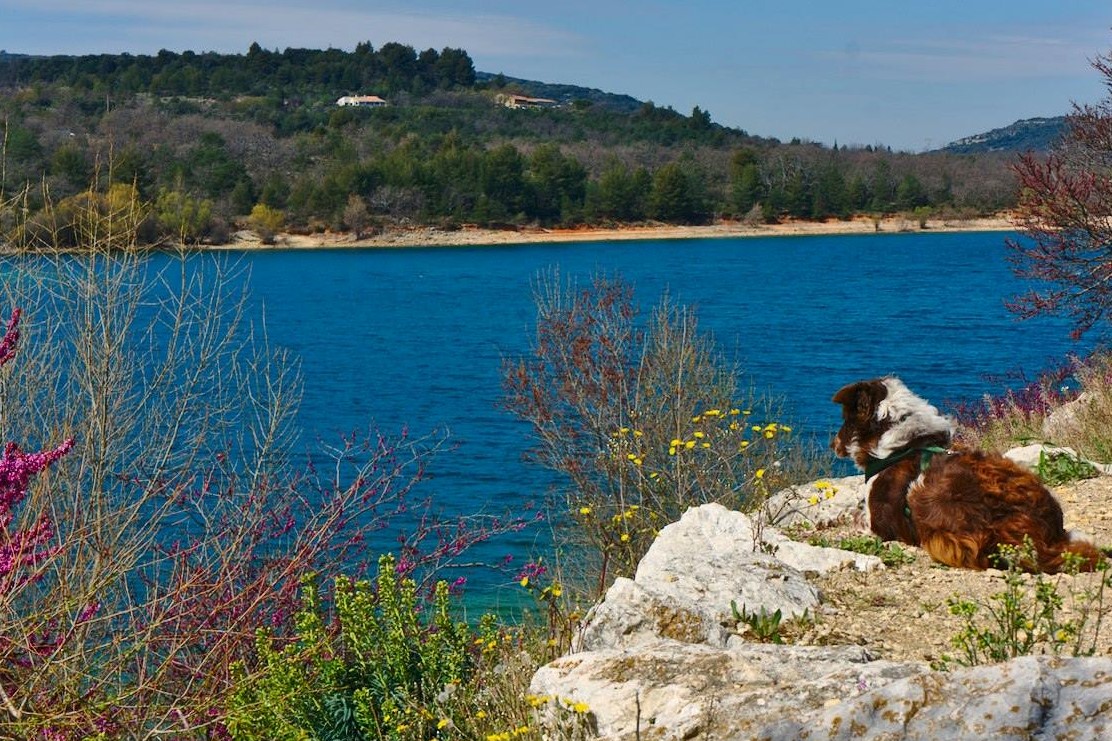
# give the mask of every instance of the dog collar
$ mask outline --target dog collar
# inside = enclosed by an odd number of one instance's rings
[[[931,459],[935,454],[948,453],[947,449],[937,446],[930,446],[921,448],[911,448],[883,459],[870,459],[865,468],[865,482],[898,462],[916,453],[920,454],[920,471],[925,470],[929,465]]]

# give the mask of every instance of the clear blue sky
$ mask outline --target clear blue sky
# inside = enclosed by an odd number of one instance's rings
[[[1112,48],[1112,0],[933,0],[917,3],[894,0],[558,0],[549,3],[530,0],[397,0],[0,0],[0,50],[32,54],[154,53],[161,49],[244,53],[253,40],[270,50],[297,47],[354,49],[355,43],[400,41],[418,48],[462,47],[472,55],[478,70],[552,82],[572,83],[630,95],[687,113],[698,104],[718,122],[762,135],[847,144],[880,144],[917,151],[1025,118],[1066,113],[1071,101],[1095,102],[1106,92],[1087,60]]]

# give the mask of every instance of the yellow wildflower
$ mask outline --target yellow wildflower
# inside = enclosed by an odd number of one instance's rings
[[[823,489],[828,489],[832,487],[832,484],[828,481],[824,480],[820,480],[815,482],[814,486],[818,489],[822,490]]]
[[[695,440],[687,441],[684,445],[686,449],[690,449],[694,448],[695,444],[696,444]]]
[[[728,413],[732,416],[736,416],[740,414],[740,410],[737,408],[732,408]]]
[[[808,502],[812,505],[817,505],[819,500],[817,496],[812,495],[808,500]]]
[[[620,541],[623,542],[629,542],[630,538],[630,537],[629,533],[622,533],[620,537]]]
[[[701,445],[702,448],[709,448],[711,447],[711,443],[707,442],[703,442]]]
[[[781,431],[790,433],[793,429],[789,426],[785,425],[781,425],[780,428]]]
[[[711,416],[716,417],[720,415],[721,413],[719,409],[712,409],[705,412],[704,413],[705,416]]]
[[[637,455],[633,453],[629,453],[628,455],[627,453],[627,459],[632,461],[636,459]]]
[[[474,716],[478,719],[483,719],[487,717],[487,713],[483,710],[479,710]]]
[[[634,430],[632,434],[636,437],[643,437],[644,433],[640,430]]]
[[[442,730],[450,724],[450,720],[446,718],[441,718],[437,724],[437,730]]]
[[[589,707],[585,702],[580,701],[575,703],[571,707],[572,711],[578,714],[584,714],[589,712]]]
[[[630,432],[630,428],[626,427],[621,427],[620,429],[619,427],[619,432],[624,435],[624,434],[628,434]]]
[[[520,579],[519,583],[521,587],[526,588],[529,586],[530,581],[528,576],[525,576]]]
[[[694,438],[699,439],[701,439],[705,437],[705,433],[701,431],[695,431],[693,434]]]
[[[771,439],[775,437],[775,432],[771,430],[766,430],[763,434],[766,439]]]
[[[579,515],[589,515],[592,511],[591,506],[584,506],[579,509]]]
[[[675,456],[676,452],[676,448],[677,447],[673,446],[669,448],[669,455]]]
[[[764,477],[766,470],[763,468],[759,468],[755,473],[755,477],[758,479],[762,479]]]
[[[698,415],[694,417],[693,416],[692,421],[693,423],[697,423],[701,421],[701,417],[702,416]]]
[[[683,444],[683,440],[677,438],[673,438],[669,444],[672,447],[677,447]]]
[[[742,440],[740,444],[740,448],[741,450],[745,450],[749,445],[749,441]]]

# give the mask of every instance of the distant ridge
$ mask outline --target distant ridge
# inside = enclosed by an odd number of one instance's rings
[[[972,154],[992,152],[1024,152],[1029,150],[1039,152],[1049,151],[1061,138],[1066,128],[1066,116],[1023,119],[1011,125],[960,139],[945,146],[941,151],[957,154]]]
[[[497,81],[509,87],[519,88],[522,93],[537,97],[552,99],[566,105],[583,100],[619,113],[633,113],[642,106],[643,102],[629,95],[610,93],[596,89],[567,84],[548,83],[477,71],[476,81],[482,83]]]

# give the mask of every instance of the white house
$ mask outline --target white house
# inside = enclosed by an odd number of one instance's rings
[[[342,96],[336,102],[336,106],[380,107],[388,105],[387,101],[378,96],[369,95],[363,96]]]

